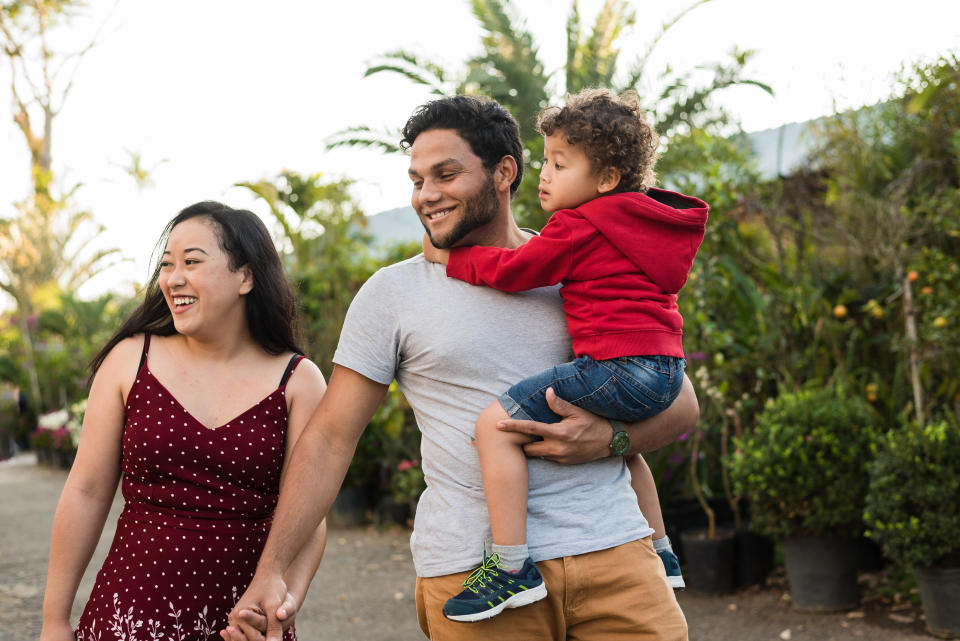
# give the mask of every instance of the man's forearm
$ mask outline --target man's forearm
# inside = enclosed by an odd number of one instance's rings
[[[280,576],[285,573],[293,560],[317,529],[322,519],[330,509],[351,460],[353,448],[349,446],[332,444],[319,429],[306,429],[295,446],[281,486],[279,499],[273,523],[258,566],[258,570]]]
[[[625,425],[630,438],[630,446],[626,454],[640,454],[655,451],[677,440],[680,435],[695,428],[699,417],[699,405],[691,382],[685,374],[681,390],[671,406],[659,414],[644,421]]]

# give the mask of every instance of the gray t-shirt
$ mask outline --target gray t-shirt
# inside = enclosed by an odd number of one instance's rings
[[[396,380],[413,409],[422,434],[421,457],[427,488],[419,500],[411,544],[416,571],[420,577],[440,576],[476,568],[485,542],[489,550],[490,530],[477,452],[472,443],[475,422],[480,413],[510,386],[525,377],[570,359],[570,342],[556,286],[514,294],[474,286],[446,277],[444,266],[428,262],[420,255],[377,271],[360,289],[348,312],[333,361],[383,385]],[[530,484],[527,527],[528,544],[532,558],[536,561],[606,549],[653,534],[639,509],[622,458],[614,457],[576,466],[565,466],[537,459],[528,460]]]

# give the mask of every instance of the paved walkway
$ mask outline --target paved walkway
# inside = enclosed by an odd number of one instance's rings
[[[302,640],[369,641],[418,641],[423,639],[416,623],[413,593],[414,574],[408,546],[409,532],[401,528],[385,529],[331,529],[326,555],[297,623]],[[41,624],[41,604],[53,512],[66,472],[40,467],[30,455],[0,463],[0,641],[37,640]],[[931,638],[918,633],[922,629],[919,623],[896,623],[885,610],[866,608],[853,614],[815,615],[795,612],[784,599],[781,589],[767,588],[740,592],[726,597],[704,597],[685,591],[678,596],[690,624],[690,641],[926,641]],[[91,565],[84,577],[74,609],[74,621],[79,615],[113,535],[120,502],[116,501]]]

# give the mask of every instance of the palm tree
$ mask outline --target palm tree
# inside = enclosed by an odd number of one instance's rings
[[[554,74],[547,71],[539,56],[539,47],[515,10],[511,0],[471,0],[472,10],[481,28],[482,53],[467,61],[464,72],[458,76],[434,62],[403,50],[386,53],[366,69],[365,77],[381,73],[399,74],[424,87],[433,95],[482,94],[499,101],[518,119],[531,170],[523,181],[514,208],[521,223],[536,227],[542,226],[545,216],[536,197],[536,175],[542,155],[542,141],[534,130],[538,112],[552,102],[558,102],[564,93],[578,91],[586,87],[605,86],[619,92],[636,90],[667,144],[672,135],[700,127],[726,124],[723,114],[712,108],[708,99],[717,91],[735,85],[750,84],[772,94],[768,85],[742,77],[752,52],[733,51],[730,61],[711,65],[712,79],[704,84],[694,84],[690,74],[677,74],[668,70],[660,76],[666,87],[656,96],[644,100],[643,86],[648,83],[648,62],[657,45],[670,28],[690,12],[712,0],[696,0],[662,25],[641,56],[621,72],[620,43],[636,23],[636,14],[628,0],[605,0],[589,29],[583,24],[577,0],[572,0],[566,27],[566,60],[561,84],[552,92]],[[328,142],[328,148],[343,146],[370,147],[390,152],[399,152],[397,130],[378,131],[366,126],[357,126],[335,133]]]
[[[110,265],[110,259],[118,250],[89,251],[89,243],[103,227],[93,224],[91,213],[77,210],[68,203],[75,189],[60,197],[53,196],[52,151],[53,125],[72,89],[78,65],[95,44],[96,35],[79,51],[64,54],[51,47],[53,31],[67,27],[74,11],[84,6],[82,0],[11,0],[0,4],[0,56],[9,63],[13,120],[21,132],[30,154],[31,194],[16,206],[14,216],[0,218],[0,289],[7,292],[16,302],[31,396],[38,403],[42,398],[34,357],[34,346],[28,321],[43,306],[38,299],[43,292],[71,291]]]
[[[118,249],[103,249],[91,251],[88,245],[104,227],[94,223],[91,213],[74,209],[69,203],[69,196],[59,200],[52,200],[45,194],[35,194],[15,206],[18,213],[14,218],[0,219],[0,289],[9,294],[16,304],[19,329],[23,343],[26,371],[32,398],[38,403],[42,397],[35,362],[34,346],[29,322],[62,292],[73,292],[89,279],[111,266]]]
[[[239,183],[235,185],[248,189],[267,204],[281,231],[277,241],[291,260],[288,271],[298,290],[306,328],[306,347],[309,353],[319,355],[318,364],[327,375],[331,371],[333,355],[347,308],[360,285],[371,273],[367,258],[368,236],[363,233],[365,219],[362,211],[349,192],[353,181],[345,179],[325,183],[321,174],[305,175],[285,170],[274,179]]]

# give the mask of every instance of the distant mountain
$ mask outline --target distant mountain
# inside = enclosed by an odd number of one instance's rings
[[[423,235],[424,229],[412,207],[407,206],[381,212],[367,217],[367,226],[365,231],[374,237],[372,244],[375,249],[381,250],[400,242],[420,242]]]

